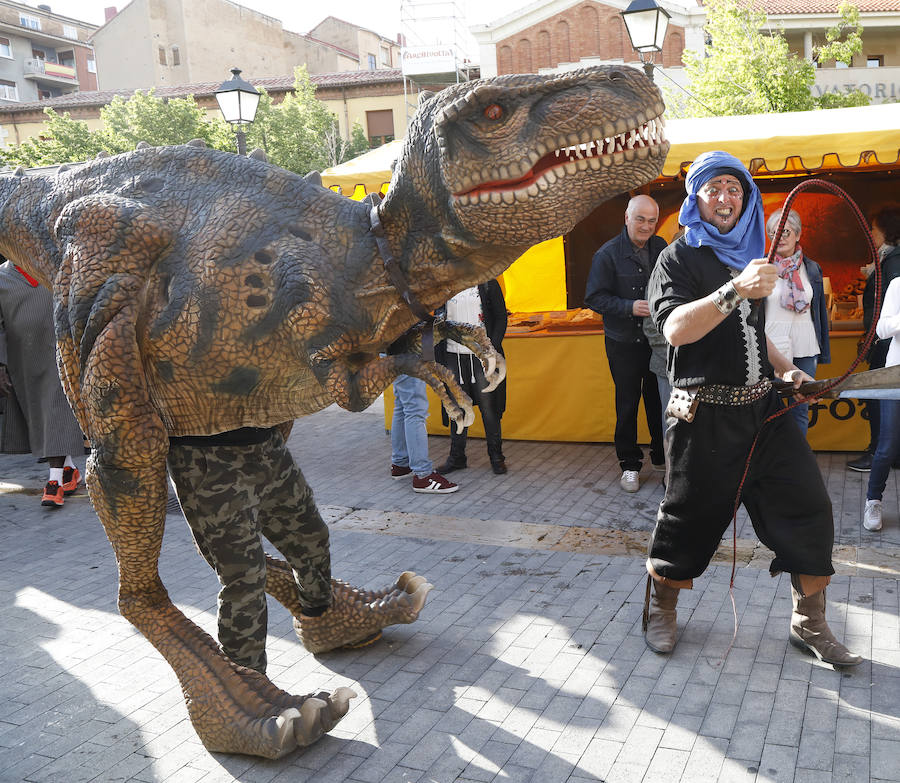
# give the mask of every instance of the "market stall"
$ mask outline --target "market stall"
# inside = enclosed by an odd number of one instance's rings
[[[580,308],[592,256],[597,247],[620,231],[628,193],[603,204],[567,235],[533,247],[510,267],[501,280],[512,315],[505,345],[508,363],[508,403],[503,425],[505,438],[611,442],[615,420],[612,385],[605,354],[601,319]],[[813,176],[830,180],[848,192],[866,215],[883,203],[898,201],[900,166],[900,104],[809,112],[669,121],[665,131],[672,145],[661,177],[641,189],[660,203],[660,234],[669,241],[676,231],[686,169],[697,153],[720,148],[738,157],[749,167],[762,191],[766,215],[781,205],[786,194],[798,183]],[[832,364],[819,366],[819,378],[841,373],[855,355],[862,324],[858,296],[864,278],[859,268],[866,262],[865,247],[851,214],[839,199],[829,193],[806,192],[793,203],[803,222],[803,247],[807,254],[821,264],[833,290]],[[818,450],[857,450],[866,446],[867,432],[862,406],[847,400],[821,404],[811,412],[810,443]],[[391,166],[403,143],[393,142],[323,174],[323,183],[359,199],[367,192],[386,192]],[[446,434],[436,398],[432,398],[429,432]],[[481,435],[478,416],[470,434]],[[386,417],[390,416],[390,391],[386,395]]]

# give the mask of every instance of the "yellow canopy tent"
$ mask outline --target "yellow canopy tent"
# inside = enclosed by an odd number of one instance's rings
[[[885,104],[876,106],[803,112],[673,120],[667,123],[666,130],[671,146],[661,179],[677,178],[699,153],[712,149],[723,149],[741,159],[755,175],[794,174],[824,170],[892,164],[900,161],[900,104]],[[509,309],[514,312],[565,310],[567,305],[565,262],[562,238],[557,238],[530,248],[502,277]],[[357,158],[322,172],[323,184],[360,200],[368,192],[385,192],[391,177],[391,165],[400,153],[403,141],[397,139]]]

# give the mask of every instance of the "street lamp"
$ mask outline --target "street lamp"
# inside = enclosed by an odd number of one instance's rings
[[[246,142],[243,127],[254,121],[261,94],[250,84],[240,77],[241,70],[237,68],[231,68],[233,78],[222,83],[215,93],[216,99],[225,121],[232,125],[236,133],[238,154],[246,155]]]
[[[627,30],[632,46],[639,54],[641,62],[647,76],[653,81],[653,56],[655,52],[661,52],[665,35],[670,18],[670,14],[653,0],[633,0],[621,14]],[[645,54],[649,55],[645,60]]]

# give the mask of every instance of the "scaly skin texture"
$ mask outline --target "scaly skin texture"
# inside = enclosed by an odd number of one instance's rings
[[[61,172],[53,179],[16,175],[0,179],[0,251],[54,291],[59,368],[64,388],[94,449],[86,475],[91,497],[118,559],[120,611],[162,652],[179,677],[195,729],[208,749],[276,757],[315,740],[348,711],[349,689],[297,698],[276,688],[264,676],[236,666],[220,654],[215,643],[171,604],[156,567],[165,523],[167,446],[170,435],[212,434],[245,426],[273,426],[337,402],[351,411],[368,407],[400,372],[421,378],[436,388],[454,418],[463,424],[472,418],[472,406],[446,369],[417,355],[418,334],[410,335],[408,353],[381,358],[378,353],[417,322],[387,275],[370,228],[370,204],[357,203],[260,160],[190,146],[142,149]],[[417,299],[434,309],[457,292],[499,275],[528,245],[566,232],[605,199],[648,182],[659,174],[669,145],[661,136],[659,92],[637,69],[603,66],[553,77],[509,76],[457,85],[423,101],[379,212],[388,244]],[[332,610],[299,634],[320,650],[354,635],[368,637],[390,622],[410,622],[419,612],[428,584],[406,572],[391,589],[367,595],[336,581]],[[506,371],[483,332],[441,322],[437,336],[453,335],[476,349],[494,385]],[[273,567],[273,592],[291,605],[283,570]]]

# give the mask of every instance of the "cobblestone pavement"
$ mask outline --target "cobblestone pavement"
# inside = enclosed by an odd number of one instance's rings
[[[462,489],[449,496],[422,496],[387,476],[389,449],[380,404],[359,415],[332,408],[297,422],[290,443],[332,528],[334,575],[377,587],[411,568],[436,585],[418,622],[388,629],[382,642],[360,651],[311,656],[297,642],[287,612],[271,601],[269,623],[269,675],[278,686],[298,694],[350,684],[358,693],[350,712],[331,734],[309,749],[277,761],[207,753],[190,726],[176,679],[162,658],[116,611],[116,570],[111,549],[84,493],[71,497],[59,512],[40,509],[38,493],[46,471],[29,456],[0,457],[0,781],[188,783],[195,781],[427,782],[478,781],[734,782],[753,781],[900,781],[900,616],[898,570],[900,543],[896,479],[892,477],[885,500],[886,526],[879,535],[860,530],[866,476],[845,470],[846,454],[819,455],[835,507],[838,573],[828,591],[830,625],[868,661],[844,672],[814,662],[787,644],[790,589],[784,576],[771,579],[746,517],[738,519],[737,636],[729,592],[731,545],[679,603],[680,642],[670,657],[648,651],[640,633],[644,544],[661,492],[660,475],[645,469],[638,494],[623,494],[612,448],[601,444],[505,443],[510,473],[493,476],[481,440],[469,443],[469,469],[452,475]],[[159,570],[178,607],[210,633],[215,630],[216,577],[195,551],[183,520],[176,512],[169,516]],[[446,457],[447,438],[430,438],[435,463]]]

